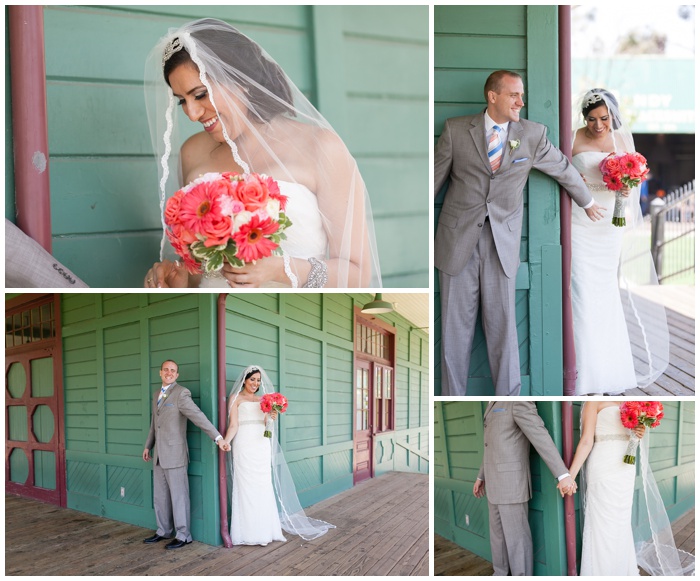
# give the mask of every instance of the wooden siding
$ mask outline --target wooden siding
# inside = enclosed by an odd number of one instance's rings
[[[146,527],[155,527],[152,499],[152,465],[144,463],[141,457],[150,423],[152,395],[160,383],[158,372],[163,359],[174,358],[179,364],[180,382],[192,392],[193,399],[209,418],[214,418],[216,391],[213,360],[214,333],[213,300],[211,295],[80,294],[62,296],[66,430],[67,506]],[[216,473],[217,452],[207,436],[188,423],[192,530],[194,537],[215,545],[217,541],[218,503]]]
[[[428,212],[427,208],[428,156],[428,14],[428,6],[224,6],[126,7],[48,6],[44,9],[53,243],[53,253],[93,287],[141,287],[143,274],[157,257],[160,234],[157,178],[143,96],[143,67],[148,52],[166,30],[202,16],[225,19],[259,42],[282,66],[292,79],[338,130],[357,159],[371,196],[385,287],[428,287]],[[12,164],[6,162],[6,216],[13,220],[14,192]],[[6,151],[11,151],[10,121],[6,130]],[[195,124],[185,123],[186,132],[195,132]]]
[[[490,72],[500,69],[514,70],[523,76],[526,96],[522,117],[548,125],[550,141],[558,142],[558,101],[552,98],[558,91],[557,6],[508,6],[436,6],[434,12],[435,45],[434,84],[434,139],[436,143],[447,118],[478,113],[484,109],[483,86]],[[516,280],[516,313],[523,395],[560,395],[562,388],[560,266],[558,185],[539,172],[533,172],[524,191],[524,215],[520,257],[521,263]],[[493,393],[484,335],[479,320],[476,327],[470,367],[469,395],[487,395]],[[437,270],[434,274],[435,302],[435,354],[441,351],[441,317]],[[440,357],[435,356],[434,393],[440,395]],[[435,227],[442,205],[444,191],[435,201]]]
[[[253,294],[228,295],[227,304],[227,383],[232,382],[244,367],[255,363],[264,367],[275,385],[290,401],[290,408],[280,419],[280,439],[303,505],[307,506],[352,486],[353,414],[353,307],[370,301],[370,295],[284,293],[271,295]],[[395,314],[381,316],[397,328],[396,394],[397,405],[394,431],[375,437],[375,475],[398,470],[428,472],[429,443],[428,438],[428,336],[422,331],[413,329],[407,321]]]
[[[434,407],[434,532],[487,560],[491,560],[487,502],[483,499],[475,499],[471,491],[483,457],[483,414],[486,402],[435,402]],[[664,401],[666,416],[660,427],[653,430],[650,442],[650,456],[653,469],[671,522],[694,507],[695,475],[695,406],[693,401]],[[530,522],[535,550],[535,575],[564,575],[565,571],[563,504],[555,487],[547,485],[549,471],[533,450],[530,458],[533,484],[533,497],[530,503]],[[561,449],[562,432],[561,423],[561,402],[537,402],[537,408],[556,444]],[[574,442],[578,442],[580,402],[574,402]],[[633,526],[638,527],[645,520],[642,515],[634,514]],[[636,495],[641,484],[641,477],[637,476]],[[578,522],[579,496],[575,496]],[[580,554],[580,534],[577,546]]]

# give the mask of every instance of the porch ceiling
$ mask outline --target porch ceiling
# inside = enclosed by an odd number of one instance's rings
[[[382,293],[383,300],[393,303],[396,311],[418,328],[423,328],[428,334],[430,325],[429,308],[429,299],[430,293],[427,292],[423,293]]]

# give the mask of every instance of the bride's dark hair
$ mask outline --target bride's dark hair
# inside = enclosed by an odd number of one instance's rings
[[[200,24],[212,23],[211,29],[192,32],[192,36],[225,65],[228,64],[239,72],[236,81],[246,93],[257,114],[265,123],[279,115],[292,112],[292,94],[284,73],[276,63],[268,59],[257,44],[226,23],[212,19],[205,19]],[[169,77],[176,68],[183,65],[189,65],[198,68],[185,47],[170,56],[163,65],[163,73],[166,83],[170,86]],[[226,79],[216,79],[216,72],[207,71],[207,75],[222,83]],[[179,43],[179,39],[175,38],[172,43]]]
[[[619,105],[617,100],[612,93],[602,88],[594,88],[589,91],[586,96],[591,95],[589,99],[584,98],[582,105],[582,114],[584,119],[588,116],[590,112],[602,106],[607,106],[612,122],[612,127],[616,130],[621,127],[621,122],[619,114]]]
[[[260,373],[260,369],[254,367],[245,375],[244,380],[245,381],[246,381],[256,373]]]

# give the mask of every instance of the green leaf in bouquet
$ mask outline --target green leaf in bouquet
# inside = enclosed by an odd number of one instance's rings
[[[205,267],[205,272],[215,272],[219,270],[223,267],[223,253],[220,251],[216,251],[211,257],[206,260]]]

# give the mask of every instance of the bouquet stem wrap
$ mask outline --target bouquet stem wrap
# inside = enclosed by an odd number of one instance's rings
[[[635,433],[631,433],[628,443],[627,448],[623,457],[623,462],[627,464],[634,465],[636,462],[636,452],[638,448],[639,444],[639,439]]]
[[[622,227],[626,226],[626,220],[625,215],[627,200],[620,192],[616,192],[615,198],[615,202],[612,220],[612,224],[615,226]]]

